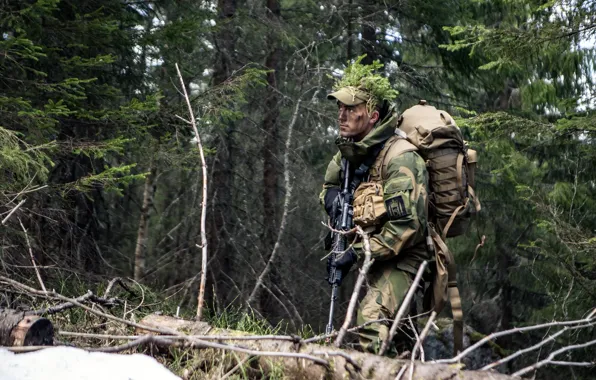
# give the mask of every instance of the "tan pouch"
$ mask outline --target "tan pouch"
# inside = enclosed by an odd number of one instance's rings
[[[364,228],[367,227],[376,225],[380,223],[382,218],[386,215],[386,210],[383,195],[383,190],[381,184],[374,182],[363,182],[358,187],[354,195],[355,196],[353,207],[354,215],[353,217],[354,223]]]

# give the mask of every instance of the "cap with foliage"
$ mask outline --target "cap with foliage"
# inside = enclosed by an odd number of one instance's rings
[[[393,89],[388,79],[375,71],[385,67],[377,59],[367,66],[360,62],[367,55],[361,55],[352,64],[348,64],[341,79],[337,80],[333,87],[336,91],[343,88],[350,89],[359,89],[368,92],[371,96],[367,103],[367,108],[370,113],[381,102],[385,100],[390,101],[396,98],[398,94],[397,90]]]

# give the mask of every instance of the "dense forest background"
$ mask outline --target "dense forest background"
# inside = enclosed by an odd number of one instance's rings
[[[364,62],[381,61],[388,77],[399,92],[397,108],[401,111],[422,99],[453,114],[479,157],[476,184],[483,208],[466,235],[449,242],[456,256],[466,322],[482,334],[546,321],[580,319],[596,304],[596,120],[594,113],[596,2],[579,0],[489,0],[401,1],[192,0],[0,0],[0,218],[4,220],[0,229],[0,272],[17,280],[34,284],[28,242],[47,285],[67,292],[117,276],[130,277],[172,302],[152,306],[180,305],[184,315],[193,316],[201,268],[200,223],[202,176],[196,141],[190,127],[177,116],[188,117],[174,64],[181,66],[207,154],[208,174],[207,234],[208,242],[207,313],[212,316],[250,312],[269,323],[291,330],[325,330],[330,291],[325,279],[322,243],[325,216],[318,202],[324,171],[335,150],[336,106],[324,98],[348,61],[366,53]],[[540,369],[539,378],[588,377],[589,369],[568,366]],[[571,331],[528,360],[532,362],[553,347],[595,338],[595,331],[583,331],[581,336]],[[543,338],[540,334],[498,340],[503,348],[513,350]],[[569,361],[594,360],[593,349],[574,351]],[[256,280],[273,254],[272,265],[261,286],[255,289]],[[342,287],[339,318],[351,293],[350,283]],[[16,302],[5,296],[0,304]]]

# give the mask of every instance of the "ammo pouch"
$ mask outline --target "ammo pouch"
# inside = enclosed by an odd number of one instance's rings
[[[383,197],[383,189],[380,183],[374,182],[362,182],[354,193],[353,211],[354,213],[353,217],[354,223],[364,228],[379,225],[387,213]]]

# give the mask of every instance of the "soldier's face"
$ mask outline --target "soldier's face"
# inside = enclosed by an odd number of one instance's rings
[[[362,103],[354,106],[348,106],[338,101],[338,112],[339,134],[345,138],[351,138],[355,141],[360,141],[371,131],[379,116],[378,111],[374,111],[369,115],[367,111],[366,104]]]

